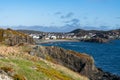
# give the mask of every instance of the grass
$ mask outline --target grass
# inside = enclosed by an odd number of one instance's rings
[[[30,47],[25,46],[21,47],[23,46],[17,47],[18,46],[14,47],[8,47],[4,46],[4,49],[1,45],[0,49],[3,51],[0,51],[0,55],[4,56],[0,58],[0,69],[6,72],[10,76],[14,78],[14,80],[88,80],[87,78],[76,73],[69,69],[57,64],[50,62],[53,61],[50,57],[46,57],[47,60],[42,59],[36,56],[32,56],[26,53],[30,50]],[[13,53],[8,53],[11,52]]]
[[[15,75],[12,77],[16,79],[16,77],[19,77],[20,79],[20,76],[24,76],[28,79],[26,80],[40,80],[38,79],[44,80],[45,77],[48,78],[50,77],[47,77],[44,73],[38,72],[32,68],[35,64],[39,64],[36,62],[37,63],[27,60],[25,60],[21,58],[17,58],[11,59],[13,58],[10,58],[6,59],[0,59],[0,63],[2,64],[1,68],[5,67],[3,68],[6,68],[1,70],[5,70],[6,73],[6,69],[7,67],[5,66],[10,66],[9,69],[10,67],[14,69],[15,73],[14,71]],[[19,80],[25,80],[23,78]],[[9,65],[14,64],[11,66]],[[39,63],[40,65],[40,62]]]
[[[46,68],[42,67],[39,65],[35,66],[38,68],[36,70],[40,72],[42,72],[46,74],[48,76],[53,80],[57,80],[55,79],[62,80],[73,80],[72,77],[69,76],[69,77],[64,74],[63,74],[60,72],[59,72],[56,70],[52,68]]]
[[[10,73],[10,77],[11,75],[14,79],[15,80],[49,80],[47,79],[54,80],[81,80],[80,78],[78,79],[69,75],[70,74],[65,73],[65,71],[62,71],[55,69],[50,65],[49,65],[43,61],[39,61],[35,62],[21,58],[17,58],[18,57],[14,58],[4,58],[0,59],[0,65],[1,63],[0,68],[2,70],[3,70],[8,73],[9,71]]]

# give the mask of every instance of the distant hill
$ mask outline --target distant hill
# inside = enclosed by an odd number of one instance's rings
[[[80,29],[76,29],[72,31],[69,33],[73,33],[84,32],[88,32],[86,30]]]
[[[59,35],[60,34],[64,34],[61,32],[45,32],[41,31],[29,30],[17,30],[15,31],[21,32],[27,34],[44,34],[42,35],[46,34],[50,34],[48,33]]]
[[[32,30],[16,30],[16,31],[29,34],[36,34],[37,33],[38,34],[45,33],[45,32]]]
[[[120,29],[112,30],[105,31],[101,30],[86,30],[80,29],[76,29],[68,33],[73,33],[77,35],[82,35],[90,33],[103,34],[115,33],[119,33],[120,35]]]
[[[69,32],[72,33],[77,33],[82,31],[89,32],[120,32],[120,29],[110,30],[104,30],[106,31],[102,30],[88,30],[80,29],[76,29]]]
[[[75,29],[75,30],[68,32],[71,33],[77,33],[75,34],[82,32],[87,32],[85,33],[92,32],[90,33],[102,32],[106,32],[108,31],[98,30],[89,30],[79,29]],[[111,31],[112,31],[112,30],[111,29]]]

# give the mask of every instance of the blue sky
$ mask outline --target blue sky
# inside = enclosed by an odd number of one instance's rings
[[[12,28],[16,27],[14,26],[21,26],[19,25],[26,26],[29,28],[28,26],[32,26],[37,25],[38,28],[38,26],[55,27],[64,27],[68,26],[76,28],[80,28],[99,29],[111,29],[120,28],[120,0],[0,0],[0,26],[8,26]],[[19,28],[21,27],[17,27]]]

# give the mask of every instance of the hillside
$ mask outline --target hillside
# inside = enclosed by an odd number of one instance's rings
[[[81,54],[70,50],[66,50],[61,48],[55,47],[48,47],[38,46],[25,44],[21,46],[17,45],[15,46],[11,46],[1,45],[0,48],[0,76],[1,76],[4,78],[0,80],[4,80],[5,78],[9,78],[6,80],[90,80],[119,80],[120,78],[120,77],[111,74],[103,71],[95,66],[94,63],[94,61],[92,57],[86,54]]]
[[[76,73],[73,71],[58,64],[52,63],[46,60],[36,56],[32,56],[27,53],[31,50],[32,46],[28,45],[24,46],[18,46],[8,47],[4,45],[0,46],[0,65],[1,63],[0,68],[0,76],[4,77],[1,79],[0,80],[89,80],[86,77],[82,76],[77,73]]]
[[[1,43],[12,46],[18,44],[19,43],[23,43],[34,44],[34,40],[26,34],[24,34],[20,32],[18,32],[14,30],[10,29],[5,29],[7,30],[3,29],[0,29],[0,43]]]
[[[47,47],[43,46],[38,46],[34,47],[32,51],[29,53],[32,55],[36,55],[42,58],[50,61],[54,63],[60,64],[80,74],[81,75],[83,75],[87,77],[91,80],[120,80],[120,77],[116,75],[114,75],[108,72],[106,72],[99,68],[95,66],[94,62],[94,58],[93,60],[92,56],[89,55],[84,53],[80,53],[70,50],[68,50],[61,48],[53,46],[50,47],[46,46]]]
[[[32,30],[16,30],[16,31],[28,34],[41,34],[46,32]]]

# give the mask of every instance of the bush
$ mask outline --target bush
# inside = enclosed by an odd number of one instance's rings
[[[12,69],[14,68],[8,67],[1,67],[0,69],[6,72],[6,73],[15,71]]]
[[[24,76],[16,74],[13,76],[13,79],[16,80],[26,80]]]

